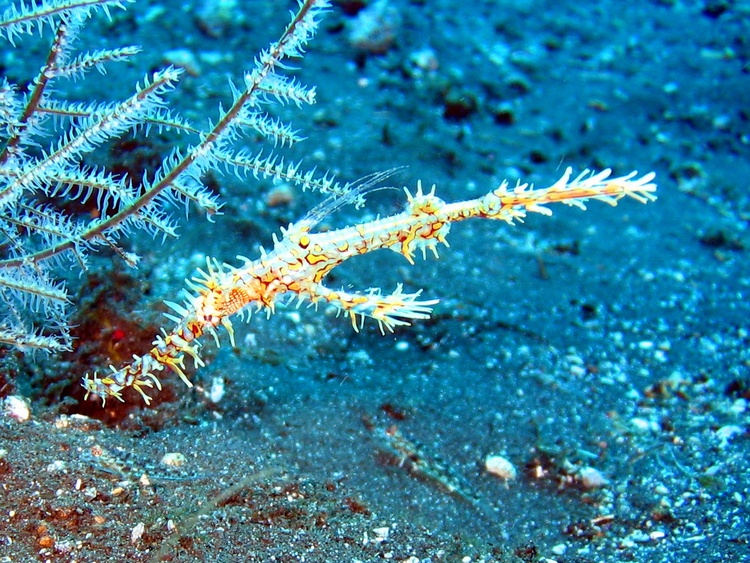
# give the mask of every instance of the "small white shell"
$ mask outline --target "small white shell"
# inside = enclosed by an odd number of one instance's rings
[[[28,400],[21,396],[17,395],[9,395],[2,400],[2,414],[19,422],[27,422],[31,417],[31,412]]]
[[[581,485],[586,489],[595,489],[603,487],[609,484],[609,482],[601,472],[592,467],[584,467],[579,472],[579,476],[581,481]]]
[[[164,455],[161,460],[161,464],[174,467],[180,467],[184,465],[187,461],[185,455],[181,453],[177,452],[171,452]]]
[[[134,544],[138,543],[141,539],[145,532],[145,525],[143,522],[139,522],[139,523],[135,525],[131,531],[131,543]]]
[[[485,460],[485,470],[490,474],[504,480],[514,480],[517,476],[517,471],[513,464],[506,458],[498,455],[488,455]]]

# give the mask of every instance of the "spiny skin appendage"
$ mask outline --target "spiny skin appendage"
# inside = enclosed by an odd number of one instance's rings
[[[475,217],[513,222],[522,220],[528,212],[550,214],[547,204],[560,203],[582,207],[587,199],[596,199],[614,205],[626,195],[644,203],[655,199],[652,173],[639,178],[636,173],[611,179],[609,169],[596,174],[585,171],[574,179],[569,167],[560,179],[550,187],[539,189],[520,183],[511,189],[507,182],[480,198],[449,204],[435,196],[435,187],[425,194],[419,182],[414,195],[406,189],[407,205],[402,213],[325,232],[312,232],[313,227],[326,214],[340,207],[339,198],[355,199],[349,195],[337,194],[322,204],[322,211],[314,215],[315,220],[305,219],[282,230],[271,251],[260,250],[261,257],[255,260],[239,257],[243,264],[237,268],[208,258],[207,267],[186,283],[193,293],[181,304],[166,302],[171,311],[165,315],[175,323],[175,328],[157,337],[151,350],[131,363],[104,376],[86,376],[83,383],[88,395],[121,400],[124,388],[133,387],[149,403],[145,389],[162,388],[157,374],[167,368],[177,374],[188,387],[192,385],[184,372],[184,357],[190,355],[196,368],[202,366],[198,340],[207,332],[217,340],[219,324],[227,330],[234,346],[234,338],[230,316],[246,312],[251,305],[271,313],[277,299],[287,294],[312,304],[327,303],[349,317],[355,330],[360,330],[365,317],[374,318],[383,333],[428,317],[437,300],[420,300],[421,292],[405,293],[400,283],[393,293],[384,295],[378,290],[356,293],[328,289],[321,282],[330,271],[349,258],[384,248],[399,252],[413,265],[416,250],[436,252],[438,244],[448,245],[446,238],[452,223]]]

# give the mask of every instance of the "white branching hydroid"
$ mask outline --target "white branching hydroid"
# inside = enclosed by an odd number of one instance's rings
[[[136,228],[163,237],[176,237],[176,221],[169,210],[172,202],[199,206],[210,216],[220,212],[221,202],[202,181],[208,170],[226,171],[288,181],[299,186],[328,192],[342,192],[347,189],[328,175],[301,170],[299,163],[287,163],[270,152],[250,155],[236,145],[243,129],[252,129],[276,145],[290,145],[301,138],[289,125],[266,114],[262,107],[271,102],[314,103],[314,90],[284,75],[284,58],[300,56],[316,28],[317,16],[330,5],[327,0],[302,0],[280,39],[261,53],[245,76],[244,90],[229,86],[234,100],[228,109],[219,108],[218,119],[204,127],[193,127],[168,108],[166,96],[177,84],[183,71],[170,67],[158,71],[135,86],[133,95],[121,102],[73,103],[56,96],[55,82],[79,78],[92,68],[104,72],[108,65],[134,57],[140,48],[130,46],[75,53],[76,38],[93,12],[125,7],[126,1],[98,0],[38,0],[12,3],[0,17],[0,36],[16,46],[28,33],[51,31],[53,35],[47,59],[26,93],[5,78],[0,86],[0,343],[53,350],[70,347],[66,290],[56,278],[55,267],[68,260],[85,267],[87,254],[98,247],[108,247],[133,265],[139,258],[121,246],[123,238]],[[173,129],[198,136],[198,140],[184,149],[173,149],[156,170],[151,170],[137,186],[129,179],[86,164],[86,156],[100,149],[106,141],[140,130],[147,134],[153,127]],[[53,203],[59,201],[95,202],[97,213],[89,217],[80,217]]]

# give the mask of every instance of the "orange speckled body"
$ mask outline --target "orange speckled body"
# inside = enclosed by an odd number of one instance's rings
[[[424,255],[428,249],[437,256],[437,244],[445,244],[452,223],[475,217],[504,220],[509,223],[523,219],[527,212],[550,214],[546,204],[561,202],[582,207],[586,199],[598,199],[614,205],[624,195],[645,202],[654,199],[653,173],[637,178],[635,173],[619,178],[611,178],[609,169],[595,175],[586,171],[573,180],[569,168],[560,180],[548,188],[534,189],[525,184],[518,184],[511,190],[506,182],[493,191],[477,199],[448,204],[434,195],[434,189],[424,194],[420,183],[414,196],[407,190],[407,207],[402,213],[326,232],[312,232],[318,221],[341,205],[341,195],[334,196],[301,221],[281,230],[282,238],[274,237],[274,246],[269,253],[261,249],[261,257],[252,261],[245,258],[243,266],[235,267],[207,259],[208,268],[188,283],[194,294],[181,305],[166,301],[175,314],[166,315],[176,324],[172,330],[157,337],[151,350],[131,363],[103,377],[86,377],[83,384],[87,391],[105,400],[109,396],[120,399],[123,388],[133,387],[149,402],[143,388],[161,388],[157,373],[166,367],[178,374],[187,385],[191,385],[183,370],[185,354],[191,356],[196,366],[204,365],[198,353],[198,339],[207,331],[218,340],[217,329],[220,324],[226,328],[233,343],[234,338],[230,317],[247,310],[249,306],[273,312],[275,300],[287,294],[314,303],[326,302],[349,316],[356,331],[366,316],[377,321],[382,332],[428,317],[436,300],[418,300],[421,292],[403,293],[400,283],[392,294],[383,295],[378,289],[359,294],[332,290],[321,283],[331,270],[351,257],[387,247],[401,254],[413,265],[415,252],[420,249]],[[348,201],[357,195],[355,188]]]

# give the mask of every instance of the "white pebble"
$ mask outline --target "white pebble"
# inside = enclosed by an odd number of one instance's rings
[[[47,465],[46,471],[50,473],[56,473],[64,471],[66,468],[66,463],[61,460],[55,460]]]
[[[585,367],[578,365],[573,365],[569,368],[569,372],[572,376],[577,377],[581,377],[585,375],[587,371]]]
[[[208,397],[211,402],[215,404],[219,403],[222,399],[224,395],[225,391],[225,383],[223,377],[217,376],[212,378],[211,386],[208,393]]]
[[[374,536],[372,542],[380,543],[385,542],[388,538],[390,530],[389,527],[379,527],[373,529],[372,532]]]
[[[485,470],[490,474],[504,480],[514,480],[517,476],[517,471],[511,462],[507,459],[498,455],[488,455],[485,460]]]
[[[164,465],[170,466],[177,467],[183,466],[186,462],[186,458],[183,453],[175,452],[171,452],[166,454],[162,457],[161,462]]]
[[[607,485],[609,482],[600,471],[592,467],[585,467],[580,470],[579,474],[582,486],[586,489],[596,489]]]
[[[659,495],[668,495],[670,491],[668,487],[667,487],[663,484],[659,484],[654,487],[654,492]]]
[[[31,416],[30,406],[28,402],[25,398],[18,395],[9,395],[2,402],[2,411],[4,415],[17,421],[18,422],[25,422],[29,420]]]
[[[135,544],[140,540],[145,532],[145,525],[143,522],[139,522],[131,531],[131,543]]]
[[[654,432],[658,432],[659,428],[655,422],[639,417],[635,417],[631,420],[631,424],[635,430],[641,433]]]
[[[736,414],[741,414],[747,411],[748,405],[748,400],[741,398],[736,399],[730,407],[730,411]]]

